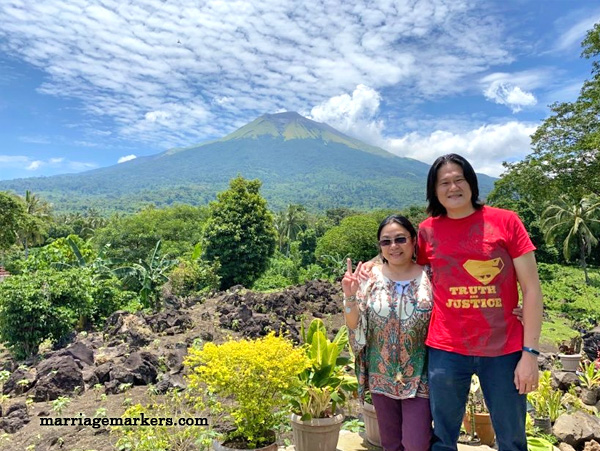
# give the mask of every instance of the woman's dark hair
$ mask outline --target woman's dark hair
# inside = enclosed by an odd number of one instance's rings
[[[386,226],[391,223],[396,223],[405,228],[409,233],[412,239],[415,240],[417,239],[417,232],[412,223],[404,216],[398,214],[394,214],[385,218],[380,224],[377,233],[377,239],[379,242],[382,230]],[[379,246],[379,255],[384,264],[388,262],[381,253],[381,249]]]
[[[481,209],[484,205],[479,199],[479,192],[477,176],[471,164],[463,157],[457,154],[446,154],[436,159],[429,170],[427,181],[427,197],[428,205],[426,210],[431,216],[435,217],[447,214],[445,207],[439,201],[436,194],[437,175],[440,168],[444,165],[449,163],[453,163],[458,165],[462,168],[464,177],[470,187],[471,193],[471,203],[476,210]]]

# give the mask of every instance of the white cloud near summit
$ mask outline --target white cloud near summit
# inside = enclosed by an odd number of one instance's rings
[[[375,118],[379,111],[382,96],[374,89],[361,84],[357,86],[351,95],[347,93],[335,96],[320,104],[312,108],[308,117],[318,122],[326,123],[340,131],[347,134],[364,139],[375,139],[379,137],[383,128],[383,122]]]
[[[515,161],[521,159],[530,152],[530,135],[535,132],[537,125],[514,121],[507,121],[503,123],[484,125],[466,122],[459,126],[451,121],[434,126],[429,125],[430,132],[411,132],[400,134],[391,129],[379,118],[381,95],[375,89],[359,84],[351,95],[346,93],[331,98],[311,110],[311,119],[321,122],[325,122],[346,133],[355,136],[369,136],[366,141],[399,156],[414,158],[431,164],[438,156],[449,153],[458,153],[468,159],[477,171],[493,176],[498,176],[503,172],[502,161]],[[416,121],[416,127],[425,128],[422,122]]]

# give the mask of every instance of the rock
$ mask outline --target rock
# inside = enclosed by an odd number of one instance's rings
[[[134,377],[131,371],[121,365],[114,365],[109,374],[110,380],[105,384],[105,392],[108,394],[117,394],[123,391],[123,384],[129,384],[133,385]]]
[[[600,445],[597,441],[593,440],[592,440],[584,444],[585,445],[583,451],[600,451]]]
[[[171,374],[165,374],[162,379],[155,387],[157,393],[161,394],[165,394],[169,389],[180,390],[184,390],[187,386],[186,382],[182,376],[178,374],[173,375]]]
[[[110,371],[112,370],[113,366],[112,362],[108,362],[102,364],[95,368],[94,373],[99,383],[104,383],[109,381],[110,379]]]
[[[92,387],[100,383],[100,382],[95,372],[95,368],[91,368],[89,367],[82,370],[82,374],[83,380],[87,388],[88,387]]]
[[[599,437],[600,433],[600,419],[594,416],[588,414],[582,411],[576,411],[572,413],[566,413],[559,416],[554,425],[552,431],[555,436],[561,441],[565,442],[574,447],[577,448],[584,444],[585,442]]]
[[[21,368],[17,368],[9,377],[4,384],[3,390],[3,394],[8,394],[19,395],[24,393],[31,389],[35,382],[35,372]],[[20,381],[27,381],[26,383]]]
[[[104,332],[111,339],[108,346],[114,346],[122,342],[126,343],[133,348],[140,348],[150,343],[152,339],[152,332],[145,320],[141,317],[125,311],[116,311],[107,318],[105,325]]]
[[[27,405],[23,402],[18,402],[11,405],[7,408],[4,416],[0,420],[0,430],[4,430],[6,432],[11,434],[16,432],[27,424],[30,420],[27,410]]]
[[[572,385],[579,386],[580,382],[577,375],[573,372],[558,371],[553,373],[554,381],[559,389],[566,392]]]
[[[76,342],[65,349],[58,351],[55,355],[63,356],[64,355],[69,355],[73,357],[76,362],[79,362],[81,368],[83,368],[83,365],[94,365],[94,355],[93,350],[89,348],[84,344],[80,342]]]
[[[542,352],[537,358],[538,367],[540,371],[551,370],[553,369],[553,363],[555,359],[555,358],[554,354],[550,353],[546,353]]]
[[[192,322],[188,315],[177,310],[169,309],[146,317],[146,321],[152,330],[156,333],[164,332],[168,335],[172,335],[177,333],[181,333],[193,326]]]
[[[187,355],[187,348],[183,347],[179,348],[179,347],[175,349],[168,352],[164,355],[164,359],[166,364],[169,369],[169,374],[176,374],[181,372],[184,368],[183,363],[184,360]]]
[[[133,376],[133,383],[136,385],[147,385],[155,383],[157,378],[158,372],[159,362],[156,356],[149,352],[143,351],[145,352],[136,352],[131,354],[124,363],[125,368],[129,369]]]
[[[576,451],[572,446],[567,443],[563,442],[562,442],[558,444],[558,447],[560,451]]]
[[[600,356],[600,326],[597,327],[588,332],[583,335],[582,350],[587,356],[589,360],[593,361]]]
[[[81,370],[71,355],[63,356],[53,355],[48,359],[41,362],[37,368],[38,373],[33,392],[33,397],[34,401],[41,401],[54,400],[63,395],[71,395],[77,387],[84,388],[84,383]]]

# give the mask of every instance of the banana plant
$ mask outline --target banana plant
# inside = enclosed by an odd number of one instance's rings
[[[311,366],[303,371],[299,377],[303,383],[301,391],[292,399],[292,407],[301,417],[304,422],[313,418],[322,418],[335,414],[337,409],[345,404],[348,394],[354,392],[359,387],[356,378],[347,374],[344,369],[351,359],[340,355],[348,345],[348,331],[346,326],[342,326],[332,342],[327,337],[327,331],[321,319],[313,319],[307,331],[302,323],[301,334],[307,355],[311,362]]]

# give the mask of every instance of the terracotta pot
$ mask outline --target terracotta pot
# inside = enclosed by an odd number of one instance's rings
[[[581,398],[584,404],[592,406],[595,405],[597,400],[598,394],[597,390],[595,388],[589,389],[591,388],[582,388],[581,394]]]
[[[366,437],[367,441],[371,444],[375,446],[381,447],[381,441],[377,417],[375,409],[373,405],[365,402],[362,406],[363,420],[365,425]]]
[[[274,443],[271,444],[264,447],[248,449],[245,449],[245,451],[278,451],[278,446],[275,440],[275,432],[271,431],[273,437]],[[228,445],[223,444],[218,442],[217,440],[213,440],[213,451],[239,451],[241,448],[233,448]]]
[[[344,417],[343,413],[340,413],[330,418],[319,418],[306,421],[302,421],[300,416],[295,414],[291,414],[291,422],[293,433],[294,446],[296,451],[336,451],[339,434]]]
[[[491,421],[490,413],[475,413],[475,432],[483,445],[493,446],[495,441],[495,433]],[[467,412],[463,420],[463,424],[468,434],[472,435],[471,421],[469,413]]]
[[[538,417],[534,418],[534,427],[538,428],[543,432],[547,434],[551,434],[552,432],[552,426],[550,418],[536,418]]]
[[[580,354],[557,354],[562,364],[564,371],[573,372],[577,371],[582,355]]]

